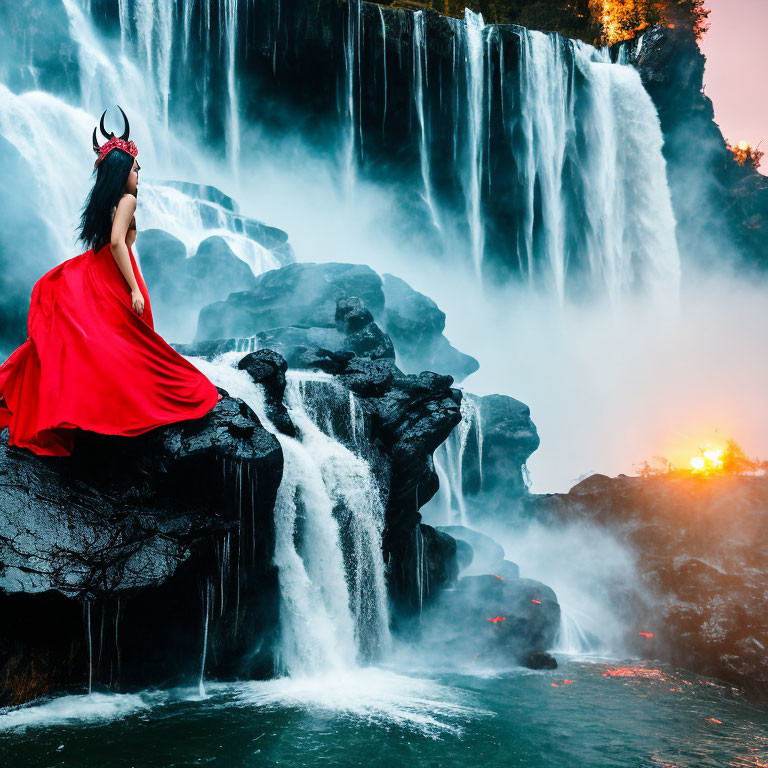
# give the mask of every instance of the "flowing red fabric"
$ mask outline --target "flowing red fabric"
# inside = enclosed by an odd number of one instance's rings
[[[201,417],[217,403],[219,396],[213,383],[155,332],[149,294],[130,248],[129,254],[133,271],[146,305],[141,317],[131,307],[131,292],[107,245],[96,252],[90,250],[51,269],[34,284],[28,317],[28,338],[0,367],[0,429],[9,426],[9,443],[42,455],[63,456],[71,454],[76,428],[111,435],[135,436],[164,424]]]

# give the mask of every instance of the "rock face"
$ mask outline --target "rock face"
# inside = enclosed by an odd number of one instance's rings
[[[383,274],[383,281],[386,303],[382,326],[391,337],[397,350],[398,366],[407,373],[414,373],[426,369],[451,373],[456,381],[461,381],[479,368],[477,360],[455,349],[443,334],[446,317],[433,300],[410,287],[405,281],[393,275]]]
[[[627,627],[627,642],[642,656],[657,658],[735,683],[764,697],[768,694],[768,617],[765,610],[768,587],[768,528],[765,521],[768,508],[768,477],[692,477],[610,478],[596,474],[576,486],[567,494],[530,497],[522,502],[526,513],[541,520],[553,522],[584,519],[603,524],[629,542],[637,554],[642,583],[653,591],[657,599],[655,605],[635,607],[636,625]],[[641,632],[653,632],[653,639],[637,635]]]
[[[531,579],[503,579],[492,574],[461,577],[457,588],[441,592],[438,599],[423,619],[425,640],[431,648],[459,662],[469,663],[482,656],[482,663],[503,664],[515,663],[534,667],[549,666],[541,660],[531,659],[531,655],[544,653],[553,645],[560,622],[560,607],[554,592],[547,586]]]
[[[456,544],[450,537],[427,526],[420,526],[420,508],[436,493],[438,482],[431,455],[460,421],[461,392],[451,387],[452,377],[426,372],[417,375],[405,375],[395,367],[393,361],[351,358],[334,378],[344,389],[354,393],[363,412],[367,439],[365,451],[386,495],[386,517],[383,538],[384,559],[388,563],[390,593],[397,615],[412,616],[445,585],[451,582],[457,573]],[[337,403],[338,409],[349,410],[348,397],[340,397]]]
[[[637,67],[646,88],[657,108],[665,141],[663,151],[668,167],[668,176],[677,223],[678,243],[683,257],[704,267],[720,263],[724,259],[743,259],[752,266],[768,267],[768,179],[751,166],[739,166],[726,146],[723,135],[715,122],[712,103],[702,90],[705,60],[690,26],[676,24],[674,28],[656,27],[644,34],[641,39],[623,43],[629,55],[629,61]],[[734,144],[740,137],[728,137]]]
[[[200,314],[195,343],[231,338],[254,337],[259,347],[267,347],[280,353],[292,368],[315,368],[334,373],[341,372],[344,360],[354,357],[374,359],[394,359],[396,352],[399,367],[410,373],[433,369],[461,379],[478,368],[477,361],[453,348],[443,334],[445,316],[432,300],[415,291],[402,280],[389,275],[383,280],[368,266],[340,263],[296,263],[259,275],[252,289],[231,294],[228,298],[205,307]]]
[[[201,419],[171,425],[131,439],[80,433],[71,457],[51,459],[0,444],[0,605],[4,618],[0,631],[0,705],[19,702],[71,686],[80,689],[84,681],[118,690],[195,680],[201,675],[201,655],[206,612],[209,618],[206,674],[266,676],[273,670],[272,643],[277,617],[276,573],[271,561],[274,544],[272,510],[282,471],[282,454],[278,443],[243,402],[226,398]]]

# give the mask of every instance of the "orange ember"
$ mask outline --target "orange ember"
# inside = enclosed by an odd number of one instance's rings
[[[477,652],[473,658],[472,663],[474,663],[477,658],[478,658],[479,654],[479,651],[478,654]]]
[[[536,604],[542,604],[540,600],[536,599],[532,599],[532,602]]]
[[[496,574],[491,574],[494,576],[499,579],[503,581],[505,579],[501,576]]]
[[[551,685],[553,687],[558,687],[558,684],[554,682],[552,682]]]
[[[500,616],[499,616],[492,618],[488,618],[488,621],[495,623],[501,622],[506,620],[506,617]]]
[[[638,634],[647,638],[653,638],[654,636],[654,634],[649,632],[638,632]]]
[[[618,668],[608,668],[602,676],[607,677],[636,678],[654,679],[662,681],[667,680],[661,670],[649,669],[642,667],[620,667]]]
[[[567,679],[565,679],[564,682],[564,684],[571,684],[572,681],[571,681]]]
[[[722,721],[718,720],[720,719],[710,718],[705,719],[709,722],[715,723],[718,724],[722,724]]]

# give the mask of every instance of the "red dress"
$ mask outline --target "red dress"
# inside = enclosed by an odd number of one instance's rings
[[[111,435],[134,436],[162,425],[203,416],[217,403],[219,397],[215,384],[155,333],[149,295],[130,247],[129,254],[133,271],[146,305],[141,317],[131,307],[131,292],[107,245],[95,253],[92,249],[55,267],[38,280],[33,288],[28,318],[28,338],[0,367],[0,429],[9,425],[9,443],[41,455],[66,456],[72,452],[75,428]]]

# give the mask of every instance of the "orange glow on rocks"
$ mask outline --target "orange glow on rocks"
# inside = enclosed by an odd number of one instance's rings
[[[659,670],[642,667],[620,667],[618,668],[608,668],[602,676],[606,677],[633,678],[638,678],[653,679],[661,681],[666,681],[665,675]]]
[[[498,617],[488,618],[488,622],[489,621],[493,623],[497,623],[502,622],[506,620],[506,617],[500,616],[496,616]]]

